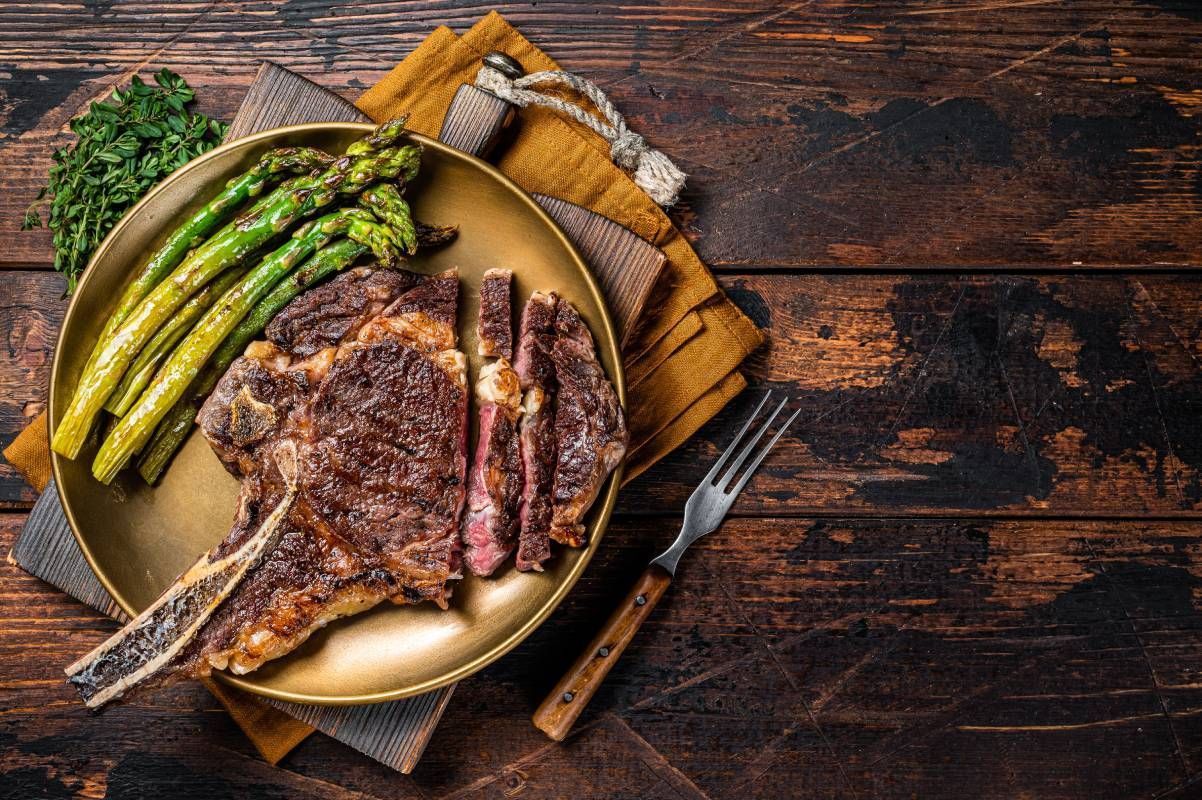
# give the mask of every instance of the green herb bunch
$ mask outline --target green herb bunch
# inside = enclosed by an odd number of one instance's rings
[[[47,227],[53,232],[54,268],[66,275],[70,294],[92,253],[122,215],[157,182],[193,158],[219,144],[228,126],[187,109],[195,94],[183,78],[165,68],[153,76],[157,86],[149,86],[135,75],[126,91],[115,89],[109,101],[92,103],[87,113],[69,123],[78,141],[55,152],[47,183],[25,215],[22,230],[42,226],[39,207],[48,205]]]

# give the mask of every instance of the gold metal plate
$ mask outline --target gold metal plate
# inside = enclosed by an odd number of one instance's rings
[[[449,612],[432,606],[381,606],[357,616],[330,624],[293,653],[243,677],[219,674],[227,682],[257,694],[295,702],[336,705],[381,702],[422,693],[464,678],[500,657],[534,630],[570,590],[596,550],[615,500],[621,468],[610,478],[589,518],[590,545],[582,550],[560,549],[544,573],[517,573],[510,564],[489,580],[469,576],[456,584]],[[479,282],[485,270],[498,265],[515,271],[515,305],[537,290],[554,290],[574,303],[592,329],[603,365],[625,404],[625,388],[617,338],[601,294],[581,257],[548,215],[517,185],[480,160],[428,138],[412,136],[426,147],[420,177],[407,193],[417,218],[431,223],[460,225],[456,243],[413,258],[410,268],[428,274],[456,265],[461,272],[460,345],[470,359],[469,384],[478,369],[475,332]],[[53,466],[61,501],[78,542],[100,581],[131,616],[150,604],[198,555],[223,538],[231,525],[238,487],[198,432],[193,434],[158,486],[150,489],[129,469],[108,488],[90,477],[95,441],[73,462],[54,453]],[[186,165],[153,190],[118,223],[96,252],[67,311],[57,347],[50,385],[50,425],[53,432],[90,350],[121,289],[170,230],[272,146],[309,145],[337,153],[372,126],[358,123],[317,123],[269,130],[222,146]]]

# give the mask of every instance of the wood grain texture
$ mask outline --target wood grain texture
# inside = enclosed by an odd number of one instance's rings
[[[272,700],[266,702],[390,768],[408,775],[416,767],[454,692],[455,684],[415,697],[392,702],[350,707],[311,706]]]
[[[232,141],[250,134],[289,124],[320,121],[343,122],[368,122],[372,121],[349,101],[336,94],[326,91],[306,78],[271,62],[265,62],[261,66],[231,122],[225,141]]]
[[[53,478],[42,492],[30,513],[11,552],[11,560],[31,574],[104,615],[124,624],[128,618],[96,577],[74,537],[58,496],[56,484]]]
[[[465,84],[459,87],[446,113],[438,138],[442,142],[474,155],[484,158],[498,136],[512,117],[512,106],[497,96],[471,85]]]
[[[102,640],[109,623],[0,564],[0,784],[20,795],[232,797],[540,797],[1191,798],[1202,787],[1196,482],[1202,289],[1191,271],[1202,258],[1202,209],[1198,204],[1202,14],[1187,0],[816,3],[627,4],[559,1],[493,4],[565,67],[599,81],[636,129],[691,174],[675,219],[738,302],[769,330],[771,344],[749,364],[752,391],[772,386],[797,393],[805,420],[741,497],[734,519],[688,554],[678,580],[562,745],[549,744],[528,717],[642,568],[670,540],[673,514],[721,446],[726,417],[627,489],[600,554],[557,614],[510,655],[461,685],[415,774],[406,778],[324,737],[311,737],[277,771],[261,766],[209,698],[192,686],[94,718],[73,705],[52,666]],[[72,114],[133,71],[170,66],[196,85],[204,111],[229,119],[265,57],[350,97],[374,83],[439,23],[463,31],[486,10],[479,3],[351,3],[338,0],[38,3],[16,0],[0,5],[0,264],[41,270],[50,263],[47,234],[15,231]],[[5,336],[23,364],[0,363],[2,436],[18,428],[53,343]],[[58,328],[56,290],[18,273],[0,319],[7,332]]]
[[[658,283],[666,263],[666,256],[662,251],[641,239],[624,227],[603,216],[569,202],[535,193],[535,198],[577,246],[596,277],[618,331],[621,345],[626,348],[636,332],[652,290]]]
[[[0,449],[6,448],[17,434],[45,408],[54,347],[66,307],[62,297],[67,284],[61,277],[44,272],[24,271],[5,271],[0,279],[0,345],[3,349],[0,359]],[[31,506],[37,495],[6,460],[0,459],[0,508]]]
[[[736,514],[779,514],[1125,516],[1181,514],[1201,518],[1202,374],[1200,370],[1202,284],[1197,276],[845,275],[754,275],[722,281],[731,295],[770,333],[769,344],[743,366],[753,388],[647,476],[625,488],[618,509],[626,513],[679,508],[723,448],[732,426],[767,387],[793,395],[803,413],[733,508]]]
[[[607,544],[555,618],[505,659],[462,683],[415,774],[403,777],[320,736],[307,741],[275,771],[259,765],[204,691],[184,685],[144,703],[93,715],[75,704],[55,665],[105,638],[112,624],[11,567],[0,565],[0,703],[0,762],[6,785],[24,787],[24,797],[92,785],[114,797],[159,796],[212,799],[252,787],[264,797],[500,797],[521,787],[523,797],[750,797],[1149,797],[1197,777],[1202,696],[1195,677],[1202,635],[1194,605],[1201,572],[1195,524],[1166,522],[771,519],[736,519],[695,546],[682,563],[677,582],[616,667],[564,745],[551,745],[529,722],[529,714],[645,564],[673,536],[672,520],[619,519],[607,534]],[[10,544],[21,517],[0,519],[0,550]]]
[[[1187,0],[947,4],[943,9],[901,0],[857,6],[753,0],[696,7],[602,3],[500,3],[495,6],[564,65],[599,81],[633,125],[692,175],[677,215],[707,261],[724,269],[755,265],[1027,266],[1193,264],[1202,256],[1202,214],[1193,184],[1198,168],[1197,117],[1202,68],[1189,38],[1200,24]],[[8,190],[0,200],[0,261],[21,266],[48,265],[47,234],[15,230],[71,114],[136,68],[167,66],[188,75],[205,110],[230,119],[262,58],[274,60],[350,97],[376,81],[439,23],[463,30],[486,9],[475,4],[392,4],[267,0],[245,3],[99,3],[54,5],[15,0],[0,8],[0,63],[7,69],[0,124]]]

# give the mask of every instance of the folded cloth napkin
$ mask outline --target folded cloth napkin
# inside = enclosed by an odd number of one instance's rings
[[[520,108],[517,130],[498,161],[499,169],[526,189],[571,201],[617,221],[666,252],[664,277],[624,358],[630,387],[628,413],[631,438],[626,477],[631,480],[687,439],[747,385],[737,369],[745,357],[763,342],[762,333],[722,294],[713,277],[666,215],[610,158],[609,145],[594,132],[541,107]],[[493,11],[461,37],[445,27],[438,28],[417,49],[356,102],[360,109],[378,122],[408,111],[410,128],[437,137],[445,113],[459,85],[473,82],[483,54],[497,49],[514,57],[530,72],[560,68]],[[210,682],[209,686],[268,762],[275,763],[307,736],[312,728],[239,691]],[[46,418],[42,413],[3,451],[6,458],[40,492],[51,478]]]

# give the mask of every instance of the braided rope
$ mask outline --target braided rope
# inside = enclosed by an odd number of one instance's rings
[[[624,119],[600,88],[584,78],[561,71],[542,71],[513,79],[486,65],[477,72],[476,86],[518,106],[538,105],[566,115],[589,128],[609,142],[611,157],[616,164],[633,172],[632,179],[660,206],[672,206],[685,185],[686,175],[661,152],[649,147],[643,137],[627,128]],[[591,114],[579,105],[540,93],[530,88],[539,85],[563,85],[586,97],[602,116]]]

